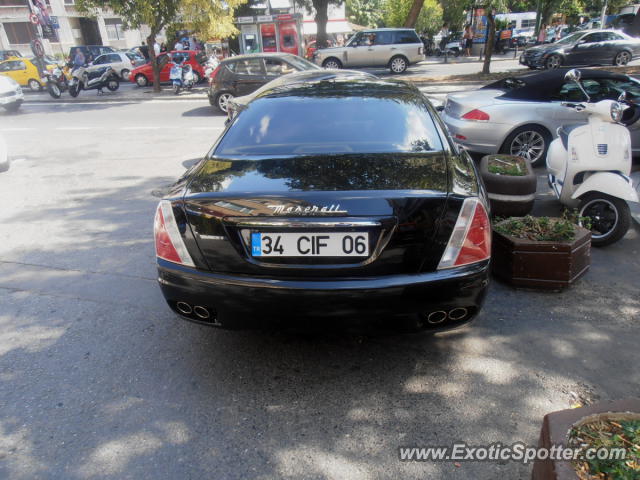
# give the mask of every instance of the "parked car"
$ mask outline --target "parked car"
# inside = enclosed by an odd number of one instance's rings
[[[619,66],[625,65],[640,54],[640,39],[633,38],[619,31],[605,30],[588,30],[571,34],[554,43],[546,44],[528,48],[520,57],[520,63],[532,69],[540,68],[551,69],[558,68],[562,66],[598,65],[612,64]]]
[[[0,50],[0,61],[9,59],[14,58],[18,58],[22,57],[22,55],[19,51],[15,50]]]
[[[11,78],[22,86],[28,86],[33,91],[38,91],[42,89],[42,84],[39,71],[35,65],[30,60],[23,57],[24,58],[14,58],[0,62],[0,75],[6,76]]]
[[[75,55],[77,49],[80,49],[85,57],[86,62],[89,63],[91,62],[99,56],[106,53],[112,53],[117,51],[112,46],[96,45],[82,45],[80,46],[74,46],[70,47],[69,52],[69,58],[73,59]]]
[[[424,52],[424,46],[414,29],[394,28],[383,28],[361,31],[352,36],[345,46],[321,49],[316,50],[314,54],[314,62],[322,67],[333,69],[360,67],[388,67],[392,73],[403,73],[410,65],[425,59]]]
[[[585,101],[584,95],[574,82],[565,81],[564,76],[568,69],[557,69],[500,80],[477,90],[454,93],[447,96],[441,116],[455,141],[470,151],[486,154],[499,152],[523,156],[535,164],[543,164],[551,140],[557,137],[556,131],[561,125],[586,123],[586,115],[563,106],[561,102],[578,102]],[[630,100],[640,103],[640,81],[626,75],[585,68],[582,72],[582,84],[594,102],[606,99],[616,100],[624,90]],[[640,123],[634,122],[630,127],[633,151],[640,155]]]
[[[209,77],[210,86],[208,92],[210,104],[226,114],[228,101],[235,97],[249,94],[277,77],[296,71],[319,70],[320,68],[314,64],[295,55],[284,53],[264,53],[260,54],[247,54],[224,59]]]
[[[373,314],[413,319],[412,325],[436,330],[454,328],[469,322],[481,308],[487,287],[491,231],[487,211],[486,194],[470,157],[453,144],[431,104],[417,88],[403,83],[332,72],[333,78],[276,86],[253,99],[231,122],[208,154],[167,191],[155,214],[155,242],[160,287],[170,308],[188,320],[211,326],[242,327],[244,319],[293,316],[303,323],[306,317],[346,316],[352,314]]]
[[[120,78],[124,80],[129,80],[130,73],[135,67],[128,55],[123,52],[113,52],[100,55],[95,59],[87,69],[88,72],[93,71],[105,66],[109,66],[115,70]]]
[[[184,64],[188,64],[192,66],[193,72],[196,77],[196,84],[200,82],[205,76],[204,65],[207,59],[203,52],[191,51],[172,51],[172,52],[160,54],[156,59],[160,69],[160,83],[170,83],[171,59],[180,60]],[[153,83],[153,68],[150,61],[132,70],[129,76],[129,80],[142,87]]]
[[[0,75],[0,105],[6,110],[10,112],[14,112],[18,110],[23,102],[24,96],[21,87],[16,81],[9,77]]]

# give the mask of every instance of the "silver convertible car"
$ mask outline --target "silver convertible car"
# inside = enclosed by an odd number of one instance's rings
[[[523,156],[534,164],[544,162],[550,142],[557,136],[556,131],[559,126],[567,124],[578,124],[586,122],[586,115],[564,106],[561,102],[576,102],[585,101],[584,96],[575,83],[565,82],[564,77],[567,69],[555,69],[537,73],[531,73],[498,81],[476,90],[449,94],[441,110],[441,116],[455,141],[471,152],[486,154],[499,152]],[[640,81],[628,76],[600,70],[582,69],[582,82],[594,103],[603,99],[617,99],[624,90],[631,101],[640,102]],[[634,155],[640,155],[640,122],[632,120],[630,128]]]

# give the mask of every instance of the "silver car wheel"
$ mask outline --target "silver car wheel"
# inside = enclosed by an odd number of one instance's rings
[[[547,59],[546,64],[546,68],[549,69],[555,69],[560,67],[561,65],[561,61],[560,57],[556,55],[553,55]]]
[[[394,73],[401,73],[405,71],[407,67],[406,62],[403,58],[397,57],[392,60],[390,65],[391,69]]]
[[[627,64],[630,60],[630,55],[628,52],[624,51],[619,53],[618,54],[615,58],[615,65],[618,66],[623,66]]]
[[[324,68],[329,69],[341,69],[341,64],[336,60],[329,59],[331,60],[327,60],[324,64]]]
[[[232,94],[228,93],[223,93],[219,95],[217,103],[219,108],[222,112],[227,113],[228,111],[229,101],[234,97]]]
[[[510,148],[510,153],[513,155],[520,156],[530,161],[531,164],[536,163],[543,155],[545,148],[545,141],[542,135],[535,131],[523,131],[516,136],[511,143]]]

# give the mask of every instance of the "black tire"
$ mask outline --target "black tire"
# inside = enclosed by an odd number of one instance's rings
[[[19,101],[12,103],[3,105],[4,109],[9,112],[14,113],[18,111],[22,103],[21,101]]]
[[[407,69],[409,65],[408,60],[404,56],[398,55],[391,58],[388,65],[390,70],[392,74],[399,74],[404,73]]]
[[[113,76],[107,80],[107,82],[106,86],[108,90],[114,92],[118,90],[119,89],[119,85],[120,83],[118,77],[114,75],[115,76]]]
[[[342,62],[338,59],[334,57],[331,57],[324,60],[323,65],[322,63],[323,68],[332,69],[341,69],[344,67],[343,66]]]
[[[593,192],[589,192],[581,197],[579,211],[581,217],[591,217],[592,226],[591,227],[592,237],[591,242],[593,246],[598,247],[606,246],[616,242],[622,238],[627,232],[630,226],[631,220],[630,210],[627,201],[601,193]]]
[[[544,163],[551,140],[551,134],[547,129],[539,125],[532,124],[522,126],[516,129],[508,135],[500,149],[500,153],[520,156],[528,160],[533,167],[540,165]],[[534,140],[535,145],[532,145],[531,152],[527,153],[522,149],[517,147],[517,143],[525,132],[535,132],[543,141],[542,147],[540,151],[537,150],[538,144],[537,140]],[[533,155],[534,151],[539,154]]]
[[[626,51],[622,51],[617,53],[613,60],[613,65],[618,66],[624,66],[628,64],[632,59],[632,55],[628,52]]]
[[[62,91],[60,87],[57,83],[53,82],[50,82],[47,89],[51,97],[55,99],[59,99],[62,95]]]
[[[75,98],[78,97],[78,96],[80,92],[80,88],[78,84],[74,84],[69,86],[69,93],[71,97]]]
[[[180,92],[180,85],[179,85],[175,83],[172,86],[173,93],[176,95],[178,95]]]
[[[194,80],[194,85],[198,85],[201,82],[202,78],[198,72],[196,71],[193,72]]]
[[[149,85],[149,82],[146,76],[142,74],[139,74],[135,76],[135,78],[136,84],[140,87],[144,87]]]
[[[545,61],[545,69],[556,69],[562,66],[562,59],[559,55],[553,54],[548,57]]]
[[[128,81],[129,79],[130,71],[127,69],[123,69],[120,73],[121,78],[125,81]]]

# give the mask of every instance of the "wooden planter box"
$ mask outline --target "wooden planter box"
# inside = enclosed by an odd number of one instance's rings
[[[573,427],[587,421],[593,421],[599,418],[624,417],[628,414],[637,414],[640,410],[640,399],[628,399],[608,402],[603,402],[587,407],[559,411],[548,414],[544,417],[538,447],[550,448],[554,445],[567,445],[569,433]],[[533,467],[532,480],[578,480],[578,477],[570,461],[550,460],[551,459],[540,460],[536,459]]]
[[[492,272],[498,278],[514,286],[521,287],[554,290],[560,290],[569,286],[586,273],[590,265],[590,254],[591,232],[581,227],[576,227],[576,235],[574,240],[570,242],[557,242],[535,241],[513,237],[493,231],[492,248]]]

